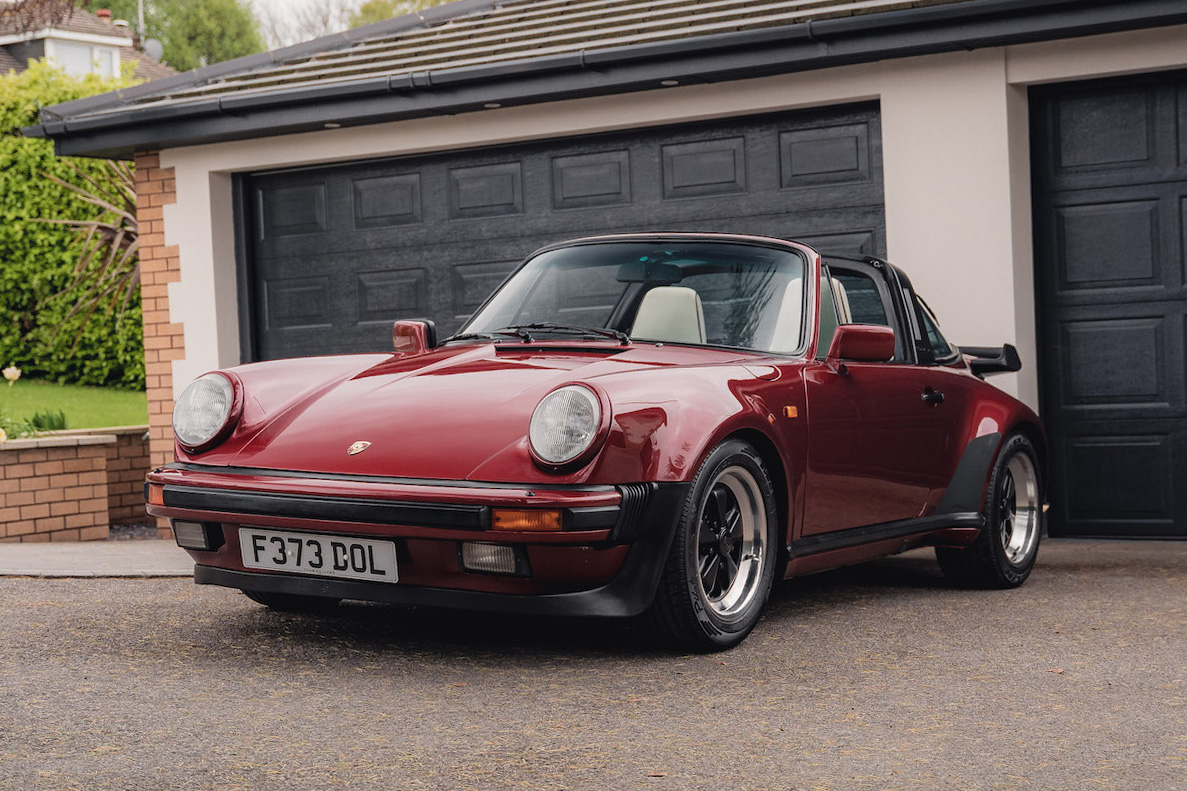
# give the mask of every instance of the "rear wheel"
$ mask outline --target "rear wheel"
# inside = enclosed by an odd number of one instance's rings
[[[244,595],[253,601],[274,610],[294,613],[317,614],[326,614],[336,609],[341,599],[322,597],[257,591],[243,590]]]
[[[985,526],[974,544],[966,548],[936,548],[937,558],[946,577],[961,585],[990,588],[1006,588],[1020,586],[1028,577],[1036,561],[1043,523],[1042,507],[1044,494],[1035,450],[1029,440],[1020,433],[1009,437],[1003,445],[992,471],[984,509]]]
[[[762,460],[750,445],[738,440],[726,440],[711,453],[699,471],[685,505],[655,601],[648,613],[649,620],[673,642],[684,648],[706,652],[733,647],[747,636],[759,619],[771,589],[777,553],[778,522],[771,482]]]

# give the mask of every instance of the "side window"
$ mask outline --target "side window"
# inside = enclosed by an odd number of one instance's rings
[[[893,326],[888,319],[882,296],[875,281],[870,277],[863,274],[837,271],[832,276],[841,283],[846,293],[852,323],[871,324],[886,326]]]
[[[921,324],[924,334],[924,345],[930,350],[933,361],[939,363],[949,362],[957,356],[958,350],[947,341],[942,334],[932,311],[922,299],[917,297]]]
[[[827,323],[831,315],[840,324],[870,324],[890,327],[896,331],[896,345],[895,362],[902,362],[906,359],[900,330],[896,325],[888,284],[880,271],[864,263],[846,263],[829,264],[825,271],[826,277],[822,279],[821,296],[821,317],[819,339],[819,354],[822,358],[828,350],[826,339],[830,342],[836,327],[829,328]]]

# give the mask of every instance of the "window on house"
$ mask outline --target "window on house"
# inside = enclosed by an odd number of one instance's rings
[[[114,76],[116,72],[115,48],[106,46],[54,40],[50,54],[53,61],[58,67],[73,75],[99,74],[105,76]]]

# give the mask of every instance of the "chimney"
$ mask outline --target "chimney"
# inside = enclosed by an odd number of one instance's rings
[[[112,10],[105,8],[101,8],[96,11],[96,16],[106,22],[111,22],[112,18]]]

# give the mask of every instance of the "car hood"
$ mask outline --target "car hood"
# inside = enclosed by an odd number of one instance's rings
[[[531,414],[542,397],[555,388],[574,381],[601,382],[613,402],[613,388],[604,384],[624,374],[660,368],[718,365],[749,356],[727,351],[646,345],[574,347],[482,344],[445,347],[414,357],[393,357],[316,386],[273,408],[251,401],[254,379],[275,391],[283,389],[284,377],[299,377],[303,361],[236,368],[254,412],[245,409],[243,424],[230,443],[199,461],[243,467],[431,479],[484,479],[480,471],[486,461],[512,453],[527,458],[527,433]],[[358,443],[370,443],[362,452],[348,453]],[[295,380],[288,392],[301,392]]]

